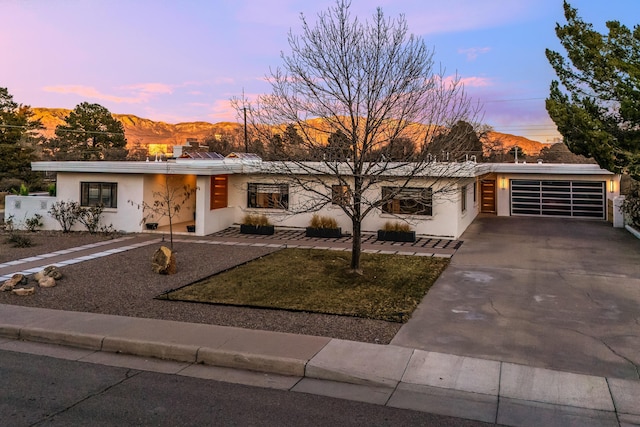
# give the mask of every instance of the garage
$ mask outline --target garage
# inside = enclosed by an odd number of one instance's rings
[[[558,180],[545,180],[513,179],[510,182],[511,196],[511,215],[568,217],[605,219],[606,197],[606,186],[604,181]]]

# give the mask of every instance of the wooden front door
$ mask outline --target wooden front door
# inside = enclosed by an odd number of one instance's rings
[[[496,180],[481,180],[481,213],[496,213]]]

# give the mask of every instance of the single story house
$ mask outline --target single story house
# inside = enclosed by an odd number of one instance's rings
[[[314,192],[300,186],[279,168],[283,163],[263,161],[257,157],[249,155],[213,156],[198,158],[181,158],[165,161],[127,162],[91,161],[33,162],[33,171],[55,172],[57,177],[57,196],[6,196],[5,218],[12,217],[17,227],[23,227],[25,220],[37,214],[42,215],[43,229],[60,229],[59,224],[47,213],[54,202],[75,200],[83,206],[104,205],[103,223],[125,232],[141,232],[146,230],[141,203],[153,204],[168,187],[187,187],[195,190],[174,219],[175,231],[187,232],[186,225],[195,226],[193,234],[202,236],[213,233],[242,222],[244,216],[249,213],[266,214],[276,227],[302,228],[308,226],[313,212],[299,208],[313,202]],[[593,164],[479,163],[469,161],[461,163],[437,162],[421,171],[394,200],[372,211],[362,223],[362,232],[375,232],[387,222],[401,220],[408,222],[418,235],[457,239],[478,214],[548,216],[612,221],[617,211],[612,208],[614,199],[619,195],[619,177]],[[372,200],[402,180],[403,168],[398,168],[395,173],[370,188],[363,196]],[[351,231],[351,223],[337,202],[324,204],[318,213],[335,218],[345,233]],[[331,185],[320,186],[334,192],[329,200],[338,200],[349,191],[330,174],[317,173]],[[168,224],[167,217],[147,220],[158,222],[160,230]],[[297,174],[309,174],[308,169],[302,168]],[[76,224],[73,229],[82,230],[82,225]],[[422,202],[413,201],[418,194]]]

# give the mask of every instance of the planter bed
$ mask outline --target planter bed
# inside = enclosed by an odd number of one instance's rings
[[[321,228],[308,227],[306,228],[305,237],[331,238],[338,238],[342,237],[341,228]]]
[[[408,242],[416,242],[416,235],[415,231],[392,231],[378,230],[377,235],[377,240],[385,241]]]
[[[275,230],[273,225],[261,226],[246,225],[242,224],[240,227],[240,232],[243,234],[248,234],[269,235],[273,235]]]

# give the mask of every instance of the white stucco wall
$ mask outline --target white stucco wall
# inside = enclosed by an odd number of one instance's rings
[[[409,223],[418,235],[452,238],[457,238],[478,213],[471,199],[473,178],[467,182],[469,186],[467,191],[468,203],[464,217],[461,217],[461,211],[459,193],[459,187],[456,182],[441,180],[434,183],[431,179],[417,179],[410,186],[415,187],[432,187],[434,192],[433,201],[433,216],[407,215],[398,215],[388,214],[376,209],[365,218],[362,224],[362,231],[374,233],[383,227],[386,222],[403,221]],[[308,226],[314,212],[294,213],[309,200],[309,195],[294,184],[290,183],[289,192],[289,210],[263,209],[247,209],[247,184],[251,182],[268,183],[277,183],[286,182],[286,178],[264,175],[235,175],[230,177],[229,188],[229,207],[236,208],[236,222],[240,223],[244,215],[248,213],[267,215],[273,224],[278,226],[304,228]],[[335,218],[343,232],[352,232],[351,219],[337,206],[328,204],[316,213]],[[373,200],[380,197],[381,186],[374,186],[367,192],[363,196]],[[438,193],[446,186],[451,186],[454,191],[443,193]]]
[[[130,200],[137,204],[143,200],[143,175],[135,174],[119,174],[71,173],[59,172],[56,181],[57,200],[65,200],[80,201],[80,182],[109,182],[118,184],[117,208],[105,208],[102,215],[102,224],[107,225],[112,225],[115,230],[127,232],[137,232],[141,230],[142,211],[128,202]],[[76,223],[71,230],[78,231],[86,230],[82,224]]]
[[[239,212],[239,208],[229,204],[227,208],[210,209],[211,193],[211,176],[199,176],[197,179],[197,185],[198,189],[196,195],[196,235],[205,235],[220,231],[233,225],[237,218],[242,218]],[[231,192],[231,187],[228,191]]]
[[[40,229],[56,230],[60,230],[61,228],[55,219],[48,214],[48,211],[56,200],[56,197],[44,196],[29,196],[7,195],[5,199],[5,222],[12,218],[14,228],[19,229],[26,229],[25,220],[34,218],[37,213],[42,217],[41,221],[43,225]]]

